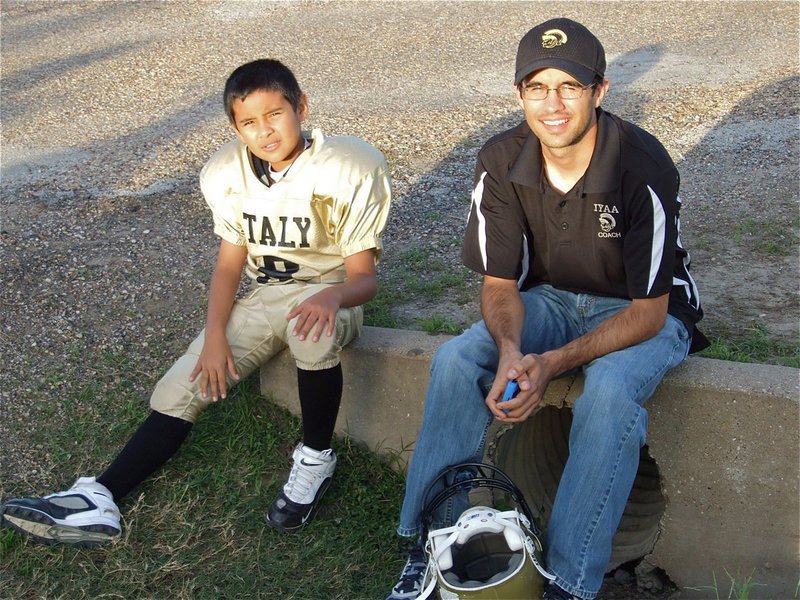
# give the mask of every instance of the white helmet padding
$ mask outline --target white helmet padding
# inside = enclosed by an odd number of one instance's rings
[[[522,527],[528,525],[527,518],[516,510],[502,511],[482,506],[477,506],[464,511],[455,526],[431,531],[428,538],[428,550],[433,567],[441,579],[455,589],[479,589],[499,583],[513,576],[521,569],[526,558],[526,540],[529,547],[529,552],[533,553],[534,542]]]
[[[428,560],[420,599],[430,598],[468,600],[495,600],[503,598],[541,598],[546,580],[555,578],[543,567],[540,534],[522,494],[505,473],[493,466],[480,463],[462,463],[445,468],[428,486],[424,498],[422,514],[423,532]],[[453,526],[453,508],[470,502],[480,505],[463,510]],[[503,506],[503,511],[491,506]]]
[[[430,532],[429,537],[432,543],[433,556],[442,571],[453,568],[452,548],[454,544],[461,548],[471,541],[473,545],[479,542],[485,545],[499,540],[501,533],[507,553],[512,553],[523,549],[523,533],[518,524],[520,515],[515,511],[498,512],[497,510],[486,507],[478,506],[467,510],[461,516],[455,526]],[[496,547],[495,552],[501,549]]]

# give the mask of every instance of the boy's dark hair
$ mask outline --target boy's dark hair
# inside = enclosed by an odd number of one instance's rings
[[[291,70],[279,61],[272,59],[259,59],[240,66],[231,73],[226,82],[224,93],[224,100],[225,110],[230,122],[234,124],[233,104],[236,99],[243,99],[252,93],[260,90],[279,91],[292,106],[295,111],[298,107],[302,96],[302,92],[294,75]]]

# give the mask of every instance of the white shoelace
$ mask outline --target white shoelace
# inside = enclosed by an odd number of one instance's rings
[[[311,467],[300,463],[300,461],[294,461],[288,480],[284,488],[284,492],[289,499],[300,504],[306,504],[313,500],[312,489],[315,493],[314,487],[320,480],[324,478],[324,472],[326,468],[325,459],[330,457],[323,454],[321,457],[313,460],[318,460],[321,464],[316,467]],[[312,496],[311,500],[307,500],[309,495]]]

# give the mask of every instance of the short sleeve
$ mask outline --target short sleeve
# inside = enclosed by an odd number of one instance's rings
[[[628,217],[627,230],[624,241],[623,258],[628,285],[628,293],[631,298],[657,297],[670,292],[673,286],[673,277],[678,225],[678,172],[674,170],[659,181],[651,184],[640,184],[631,204],[626,210]]]
[[[515,194],[510,184],[505,181],[505,173],[493,172],[487,168],[479,154],[474,177],[474,185],[471,198],[471,205],[462,252],[462,262],[469,268],[481,274],[506,279],[519,279],[523,269],[522,261],[526,242],[521,224],[525,221]]]
[[[344,258],[369,249],[376,249],[376,262],[382,250],[382,239],[388,219],[391,200],[391,183],[387,167],[384,162],[369,172],[353,185],[339,192],[335,200],[335,208],[337,219],[334,234],[334,241],[341,249]]]
[[[223,178],[216,176],[220,171],[212,158],[203,168],[200,175],[200,185],[205,201],[211,210],[215,235],[237,246],[245,246],[247,242],[241,222],[237,215],[241,215],[241,210],[237,210],[238,202],[236,196],[230,193],[230,189],[225,184]]]

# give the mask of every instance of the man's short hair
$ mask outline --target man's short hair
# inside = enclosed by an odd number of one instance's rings
[[[236,100],[242,100],[252,93],[260,90],[275,91],[280,92],[296,111],[299,106],[302,96],[302,92],[292,71],[278,60],[270,59],[259,59],[240,66],[231,73],[226,82],[224,93],[224,101],[225,111],[231,123],[234,123],[233,104]]]

